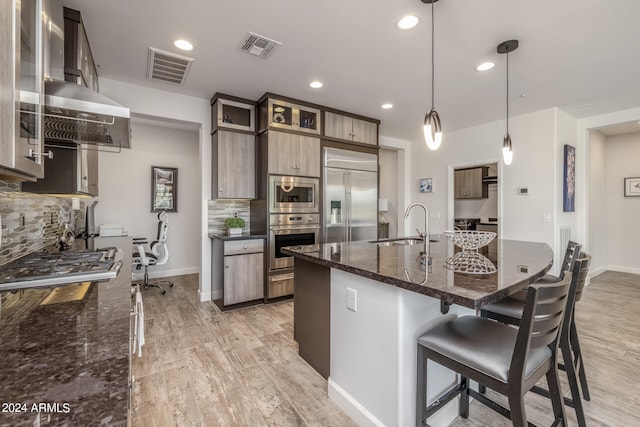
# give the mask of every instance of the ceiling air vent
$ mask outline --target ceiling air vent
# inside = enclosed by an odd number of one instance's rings
[[[241,50],[250,54],[266,59],[271,53],[273,49],[282,44],[279,42],[260,35],[250,32],[249,32],[248,36],[242,43],[240,47]]]
[[[148,74],[148,79],[170,83],[183,85],[190,67],[194,59],[149,47]]]

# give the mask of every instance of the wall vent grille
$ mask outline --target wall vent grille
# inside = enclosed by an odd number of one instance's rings
[[[556,253],[556,257],[555,264],[557,266],[561,266],[564,259],[564,254],[568,245],[568,244],[571,239],[571,226],[559,226],[559,249]],[[559,275],[560,271],[557,272]]]
[[[187,74],[194,59],[164,51],[151,47],[150,46],[148,58],[148,72],[147,77],[151,80],[155,80],[174,84],[183,85],[186,79]]]
[[[257,34],[250,31],[248,35],[245,39],[240,46],[240,50],[241,50],[250,54],[256,56],[266,59],[272,52],[274,48],[281,45],[281,43],[277,41],[268,38]]]

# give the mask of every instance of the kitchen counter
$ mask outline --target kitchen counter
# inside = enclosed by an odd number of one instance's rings
[[[116,246],[123,250],[125,260],[117,277],[106,282],[69,285],[57,288],[26,289],[14,293],[2,291],[0,313],[0,403],[0,425],[32,426],[39,416],[41,425],[96,425],[127,426],[129,402],[129,347],[131,288],[131,260],[131,238],[91,238],[89,243],[97,248]],[[60,300],[43,304],[53,289]],[[75,292],[77,300],[71,300]]]
[[[240,240],[261,239],[266,239],[268,235],[264,234],[257,234],[243,233],[240,235],[235,235],[231,236],[227,234],[209,234],[210,238],[218,239],[224,241]]]
[[[455,273],[443,267],[445,260],[454,254],[454,245],[443,235],[432,235],[430,239],[438,241],[430,243],[430,267],[429,272],[417,261],[423,248],[422,244],[403,246],[386,246],[380,247],[367,241],[321,244],[317,252],[307,252],[304,247],[300,250],[289,248],[282,249],[283,252],[290,254],[299,259],[348,272],[393,286],[439,299],[449,304],[456,304],[471,308],[478,308],[503,298],[525,287],[544,275],[552,266],[553,252],[547,244],[499,239],[497,243],[499,248],[497,255],[481,250],[497,267],[497,273],[479,275]]]
[[[493,225],[497,226],[498,225],[498,221],[479,221],[481,222],[477,222],[477,224],[484,225]]]

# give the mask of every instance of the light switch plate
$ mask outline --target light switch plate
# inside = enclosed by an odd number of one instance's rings
[[[357,292],[355,289],[351,288],[347,288],[347,308],[355,312],[357,311]]]

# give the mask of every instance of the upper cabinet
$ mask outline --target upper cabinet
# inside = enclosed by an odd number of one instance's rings
[[[488,175],[488,167],[484,166],[465,169],[455,170],[454,179],[454,191],[456,199],[469,199],[488,198],[488,185],[485,179]]]
[[[43,46],[48,33],[48,15],[43,12],[46,5],[43,0],[24,0],[20,1],[2,1],[0,5],[0,46],[5,55],[0,65],[0,175],[3,179],[34,180],[38,177],[42,177],[44,172],[43,161],[42,113],[44,100],[44,61]]]
[[[255,132],[255,102],[248,100],[227,95],[216,93],[211,100],[212,112],[212,133],[219,129],[225,129],[237,131]]]
[[[64,73],[66,81],[82,85],[95,91],[99,91],[98,75],[89,44],[88,38],[85,29],[80,12],[69,8],[64,8]]]
[[[321,166],[320,145],[320,138],[276,131],[270,131],[262,135],[260,142],[267,151],[267,174],[316,177],[320,177]]]
[[[252,199],[256,197],[255,136],[251,134],[227,131],[221,129],[213,134],[212,140],[213,145],[212,150],[213,159],[212,164],[212,199]]]
[[[378,145],[378,121],[365,120],[345,115],[335,113],[327,111],[324,115],[325,124],[324,133],[325,137],[340,139],[345,141],[373,145]]]
[[[319,109],[309,106],[284,101],[272,98],[267,98],[260,104],[260,132],[269,129],[286,130],[302,132],[319,135],[321,132],[321,113]]]

